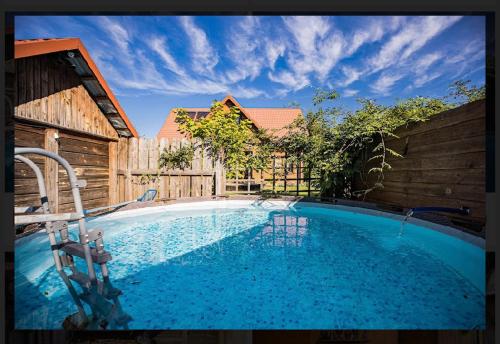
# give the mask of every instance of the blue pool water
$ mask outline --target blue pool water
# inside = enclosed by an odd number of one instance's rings
[[[173,210],[157,209],[148,213],[132,212],[90,221],[89,228],[104,228],[107,249],[114,255],[109,267],[114,286],[124,291],[120,301],[125,311],[133,317],[129,327],[139,329],[352,329],[464,329],[485,327],[484,276],[484,251],[479,247],[436,231],[410,224],[405,225],[404,234],[400,236],[400,222],[392,219],[340,210],[306,206],[285,207],[258,205],[243,202],[235,207],[190,206]],[[15,255],[15,328],[60,328],[63,319],[76,310],[62,281],[54,268],[46,234],[41,232],[17,241]]]

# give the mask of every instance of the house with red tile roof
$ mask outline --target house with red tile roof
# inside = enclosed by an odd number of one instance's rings
[[[228,94],[221,102],[226,108],[237,107],[240,111],[243,118],[250,120],[256,129],[264,129],[270,134],[276,136],[281,136],[285,135],[287,131],[286,127],[292,123],[297,117],[302,116],[302,111],[298,108],[256,108],[242,107],[240,103],[232,96]],[[175,122],[176,114],[179,108],[176,108],[171,110],[164,123],[157,135],[157,139],[165,138],[169,140],[186,138],[179,130],[178,124]],[[192,118],[199,119],[209,115],[210,108],[188,108],[181,108],[186,111]]]
[[[269,135],[280,137],[287,133],[287,127],[297,118],[303,115],[301,109],[297,108],[255,108],[243,107],[232,95],[227,95],[221,102],[225,108],[237,107],[240,111],[243,119],[247,119],[251,121],[254,129],[265,129]],[[266,171],[245,171],[243,179],[251,178],[255,182],[260,182],[270,178],[276,173],[283,171],[285,178],[295,179],[301,175],[300,171],[297,166],[290,162],[287,163],[283,154],[276,152],[276,157],[272,165]],[[157,139],[179,140],[185,138],[185,135],[179,131],[179,127],[175,120],[176,115],[180,108],[176,108],[171,110],[164,123],[157,135]],[[181,108],[185,111],[194,119],[199,119],[210,115],[210,108]],[[283,169],[286,164],[287,167],[284,172]],[[233,184],[228,183],[228,185],[237,185]]]

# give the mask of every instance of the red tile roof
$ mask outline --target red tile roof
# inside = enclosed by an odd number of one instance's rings
[[[302,116],[302,110],[295,108],[243,108],[232,96],[228,96],[221,102],[226,105],[229,101],[240,109],[240,110],[257,128],[268,130],[268,133],[278,136],[284,135],[287,131],[285,127],[292,123],[297,117]],[[163,125],[157,135],[158,139],[164,138],[169,139],[181,139],[186,137],[178,131],[178,126],[175,120],[177,109],[172,109],[166,119]],[[181,108],[188,112],[208,112],[210,108]]]
[[[49,38],[47,39],[17,40],[15,42],[15,59],[63,51],[78,50],[81,54],[111,102],[116,109],[120,117],[122,118],[131,134],[135,137],[139,137],[136,130],[130,121],[111,90],[86,49],[80,39],[76,38]]]

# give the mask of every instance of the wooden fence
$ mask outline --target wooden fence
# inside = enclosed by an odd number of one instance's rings
[[[386,145],[401,154],[403,158],[389,157],[388,162],[393,168],[384,173],[385,177],[383,182],[384,188],[368,193],[366,200],[384,204],[389,204],[407,208],[420,206],[467,207],[471,209],[470,216],[459,218],[464,221],[468,219],[484,225],[485,218],[485,100],[479,100],[433,116],[430,120],[412,125],[407,128],[401,128],[395,132],[400,137],[387,140]],[[358,178],[355,182],[355,189],[363,189],[361,182]]]
[[[158,160],[163,150],[174,151],[182,146],[190,144],[189,140],[175,140],[169,141],[165,139],[133,138],[129,139],[121,138],[115,146],[111,146],[110,161],[110,203],[112,204],[137,198],[150,188],[158,189],[158,199],[174,199],[190,197],[207,197],[212,195],[216,192],[215,188],[222,188],[223,172],[219,165],[208,156],[207,152],[203,152],[199,145],[195,145],[194,159],[187,169],[161,170],[158,178]],[[144,177],[150,175],[153,179],[145,182]]]
[[[274,192],[286,195],[291,194],[299,196],[307,196],[309,197],[318,195],[320,190],[312,185],[318,178],[311,175],[302,162],[298,164],[296,163],[290,164],[285,155],[273,155],[270,167],[262,171],[253,171],[244,178],[238,178],[238,175],[233,179],[226,179],[226,191],[233,194],[255,194],[263,192]]]

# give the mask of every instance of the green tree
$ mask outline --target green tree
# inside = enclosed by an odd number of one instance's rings
[[[226,110],[221,102],[214,102],[210,110],[210,115],[198,120],[191,118],[184,110],[180,109],[177,114],[176,121],[179,125],[180,131],[188,135],[189,137],[199,139],[203,147],[207,149],[211,157],[215,159],[219,159],[228,172],[229,177],[233,176],[251,168],[261,169],[268,165],[271,154],[270,146],[272,148],[271,137],[263,131],[256,131],[252,130],[252,124],[250,120],[243,118],[240,110],[236,107],[232,107]]]
[[[458,104],[462,104],[485,98],[486,96],[486,90],[485,85],[479,86],[471,85],[471,80],[458,80],[451,84],[449,88],[450,88],[450,92],[449,96],[457,100]]]

